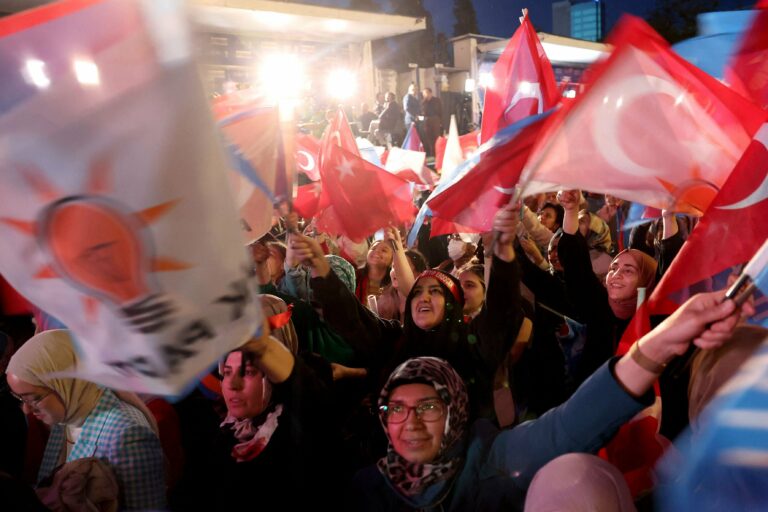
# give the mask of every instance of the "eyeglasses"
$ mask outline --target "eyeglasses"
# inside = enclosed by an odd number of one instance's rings
[[[31,399],[29,398],[25,398],[13,392],[9,392],[13,397],[23,404],[36,409],[39,403],[54,391],[50,390],[43,395]]]
[[[380,413],[385,422],[395,424],[404,423],[408,418],[412,409],[415,413],[417,418],[425,422],[434,422],[440,420],[444,414],[445,406],[440,400],[431,400],[422,402],[415,406],[408,406],[401,404],[395,404],[383,405],[379,407]]]

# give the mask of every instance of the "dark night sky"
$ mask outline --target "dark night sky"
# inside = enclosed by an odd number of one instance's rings
[[[552,21],[552,0],[473,0],[478,18],[479,27],[482,34],[503,37],[510,37],[519,24],[518,19],[522,8],[527,7],[535,28],[539,31],[550,32]],[[607,28],[612,27],[623,12],[643,16],[656,5],[656,0],[601,0],[605,6]],[[437,31],[446,33],[450,38],[453,34],[454,17],[452,12],[453,0],[423,0],[424,6],[432,13]],[[719,0],[723,10],[746,7],[754,4],[754,0]],[[307,3],[332,6],[345,7],[349,6],[349,0],[301,0]],[[389,0],[376,0],[387,13],[389,6]]]

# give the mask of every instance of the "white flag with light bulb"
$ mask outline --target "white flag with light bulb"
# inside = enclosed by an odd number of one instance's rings
[[[0,235],[5,242],[0,257],[0,272],[24,297],[71,328],[81,356],[75,375],[114,388],[161,394],[178,394],[225,353],[246,341],[260,327],[262,315],[254,299],[250,265],[241,241],[237,214],[226,182],[227,163],[215,131],[191,56],[183,1],[176,0],[67,0],[0,20],[0,206]]]

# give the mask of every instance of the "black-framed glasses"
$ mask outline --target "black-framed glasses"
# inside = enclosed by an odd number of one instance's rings
[[[33,408],[37,407],[39,403],[54,391],[50,390],[40,396],[32,398],[25,398],[11,391],[10,394],[16,399],[23,404]]]
[[[437,399],[420,402],[417,406],[409,406],[397,403],[392,403],[380,406],[379,410],[385,422],[394,424],[406,422],[412,409],[417,418],[426,422],[434,422],[440,420],[443,416],[445,412],[445,406],[442,401]]]

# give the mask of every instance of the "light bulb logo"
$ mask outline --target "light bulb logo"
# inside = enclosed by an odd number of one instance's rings
[[[98,194],[107,188],[109,168],[103,160],[92,165],[87,194],[62,196],[37,169],[24,169],[23,173],[29,183],[42,198],[50,202],[41,209],[36,223],[10,218],[0,219],[3,223],[36,238],[50,263],[36,273],[35,278],[62,278],[84,294],[84,305],[87,318],[95,319],[98,303],[106,303],[126,320],[132,329],[146,334],[156,332],[170,323],[174,308],[164,296],[151,272],[188,269],[189,265],[165,258],[156,258],[151,236],[146,226],[175,206],[175,200],[138,212],[132,212],[113,198]]]

